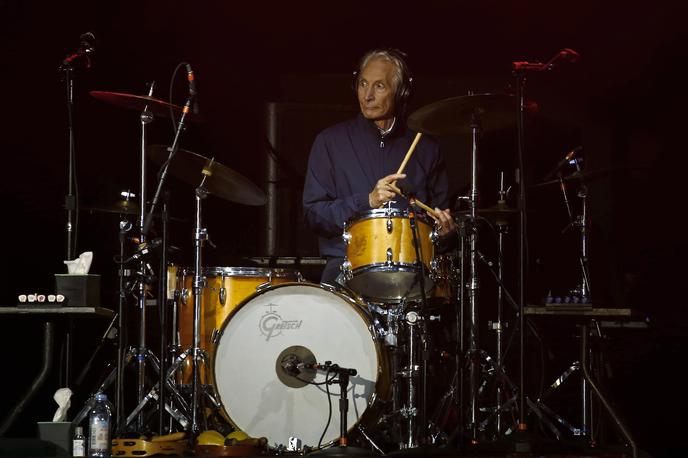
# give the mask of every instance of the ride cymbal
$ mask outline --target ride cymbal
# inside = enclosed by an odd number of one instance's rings
[[[601,178],[609,175],[614,172],[618,172],[622,168],[604,168],[606,169],[601,169],[589,171],[581,171],[583,172],[576,171],[568,175],[561,177],[562,180],[566,182],[573,180],[589,180]],[[557,184],[560,183],[559,178],[554,179],[542,182],[529,186],[529,189],[538,188],[553,184]]]
[[[410,115],[407,123],[410,129],[436,136],[466,135],[470,133],[474,119],[478,122],[479,130],[484,133],[515,127],[517,116],[517,102],[515,96],[504,94],[485,94],[467,95],[440,100],[420,108]],[[528,104],[528,110],[532,111],[536,106],[532,102]]]
[[[267,201],[265,193],[247,178],[235,171],[217,162],[213,162],[205,183],[206,188],[209,193],[230,201],[251,206],[263,206]],[[170,165],[169,173],[187,183],[196,186],[200,184],[203,175],[203,171],[210,163],[210,159],[201,155],[179,148]],[[167,145],[153,145],[148,147],[149,155],[156,163],[163,164],[168,160],[169,154]]]
[[[178,117],[182,114],[183,108],[149,96],[143,96],[123,93],[99,91],[91,91],[90,95],[97,99],[118,107],[134,110],[142,111],[146,108],[156,116],[170,118],[171,112]],[[185,119],[192,121],[201,121],[200,116],[189,112]]]

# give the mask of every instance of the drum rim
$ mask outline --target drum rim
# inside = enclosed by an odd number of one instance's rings
[[[212,266],[203,268],[203,276],[208,277],[245,277],[266,278],[270,277],[275,278],[290,278],[299,279],[301,274],[297,269],[281,268],[253,267]],[[192,267],[178,268],[182,276],[193,275],[195,271]]]
[[[324,283],[300,282],[284,282],[255,292],[236,305],[223,322],[218,332],[212,349],[214,354],[212,361],[212,366],[208,372],[210,378],[209,382],[212,386],[217,387],[216,366],[217,347],[229,323],[234,315],[254,298],[273,290],[293,286],[302,286],[318,288],[331,292],[341,298],[345,299],[366,323],[375,348],[378,364],[378,375],[375,385],[375,390],[369,402],[359,421],[349,425],[347,433],[350,434],[355,431],[357,426],[365,423],[369,416],[376,414],[383,407],[385,400],[391,399],[391,376],[391,363],[388,355],[384,351],[383,342],[375,325],[372,315],[368,310],[367,304],[361,296],[350,297],[337,287]],[[218,389],[216,388],[217,399],[220,405],[220,410],[233,427],[239,429],[240,427],[232,418],[229,412],[225,407]],[[338,438],[314,448],[311,450],[321,450],[330,447],[336,443]],[[384,373],[388,374],[390,379],[380,376]],[[268,448],[273,449],[274,447],[268,443]]]
[[[409,219],[409,210],[392,207],[393,208],[379,208],[367,210],[359,213],[355,216],[349,219],[348,226],[358,222],[370,219],[393,218]],[[421,213],[416,213],[416,219],[431,226],[433,225],[430,218],[426,215]]]

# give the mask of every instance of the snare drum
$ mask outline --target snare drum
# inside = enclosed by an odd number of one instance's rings
[[[404,298],[411,299],[420,297],[419,270],[413,236],[408,212],[393,208],[370,210],[345,226],[343,237],[346,244],[346,256],[342,268],[348,286],[354,291],[370,300],[385,302],[397,302]],[[431,223],[424,217],[417,215],[415,219],[419,244],[419,252],[425,272],[424,283],[426,294],[432,289],[434,284],[430,272],[430,263],[434,255],[434,244],[435,232]]]
[[[391,372],[386,351],[364,303],[326,285],[307,283],[292,283],[273,286],[256,293],[235,309],[225,322],[218,337],[213,369],[213,382],[224,412],[232,424],[252,437],[266,437],[271,447],[287,446],[292,438],[299,438],[303,446],[316,447],[328,419],[330,402],[335,410],[340,396],[340,384],[329,385],[329,394],[322,383],[327,375],[325,371],[304,368],[302,364],[331,362],[343,368],[355,368],[358,374],[350,377],[347,392],[349,404],[347,423],[350,432],[357,431],[356,425],[373,425],[391,392]],[[338,416],[335,412],[322,441],[323,446],[331,444],[340,437]],[[320,384],[308,384],[304,380]]]
[[[277,284],[302,281],[301,275],[297,270],[244,267],[210,267],[203,270],[205,285],[202,292],[199,331],[200,347],[209,351],[211,358],[213,347],[212,340],[231,311],[240,303],[255,292]],[[177,275],[179,294],[178,323],[179,343],[182,349],[193,346],[193,328],[194,298],[193,289],[194,273],[193,269],[181,269]],[[184,374],[184,380],[188,382],[188,376]]]

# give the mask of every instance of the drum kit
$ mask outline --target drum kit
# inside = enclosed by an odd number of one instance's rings
[[[146,430],[146,411],[155,406],[160,415],[159,433],[183,430],[195,435],[210,428],[243,431],[250,436],[267,438],[271,452],[320,453],[354,444],[382,453],[412,451],[424,447],[453,446],[463,439],[497,438],[518,426],[504,421],[506,413],[516,413],[516,389],[504,372],[502,301],[518,306],[503,285],[502,249],[509,219],[519,213],[508,205],[503,173],[497,206],[481,208],[478,182],[479,138],[484,133],[516,126],[517,98],[500,94],[474,94],[442,100],[415,111],[408,118],[409,127],[421,134],[440,136],[470,136],[471,164],[470,193],[460,198],[469,209],[453,212],[457,227],[453,248],[442,252],[432,219],[423,214],[429,207],[411,198],[410,211],[387,207],[370,210],[345,223],[342,235],[347,250],[342,269],[343,285],[334,286],[306,281],[298,270],[239,266],[204,267],[201,254],[209,235],[202,222],[202,202],[208,194],[243,205],[263,206],[266,195],[246,177],[212,159],[177,147],[185,116],[191,123],[199,119],[190,111],[191,96],[183,108],[154,98],[151,92],[146,96],[94,91],[90,95],[107,103],[141,112],[141,185],[139,205],[113,210],[131,214],[137,210],[140,245],[136,254],[154,250],[149,237],[150,221],[168,173],[195,187],[194,266],[180,268],[166,260],[167,243],[163,216],[160,285],[158,292],[160,307],[171,310],[171,324],[163,320],[163,353],[160,360],[147,349],[145,307],[151,288],[142,277],[134,290],[140,314],[140,337],[138,345],[118,354],[116,394],[118,433]],[[488,263],[498,282],[497,320],[491,325],[498,336],[494,359],[481,349],[479,337],[480,284],[477,265],[486,261],[479,250],[477,220],[490,219],[499,230],[497,264]],[[156,117],[181,117],[173,147],[146,144],[146,126]],[[129,362],[137,365],[137,406],[128,416],[124,415],[123,369]],[[147,166],[149,160],[161,165],[157,190],[152,204],[148,201]],[[484,400],[488,376],[501,378],[488,406]],[[150,388],[146,367],[151,365],[161,380]],[[137,255],[127,258],[145,272],[146,260]],[[339,407],[339,421],[333,420],[333,399]],[[121,291],[120,316],[126,299]]]

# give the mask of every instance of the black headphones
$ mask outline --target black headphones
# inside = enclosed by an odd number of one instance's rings
[[[357,68],[353,73],[352,89],[355,97],[358,98],[358,80],[361,67],[366,60],[376,54],[386,57],[394,62],[400,70],[401,74],[401,79],[398,84],[395,95],[395,114],[403,116],[409,99],[411,94],[411,87],[413,78],[406,62],[407,57],[405,53],[397,49],[391,48],[381,48],[372,50],[366,53],[361,59]]]

